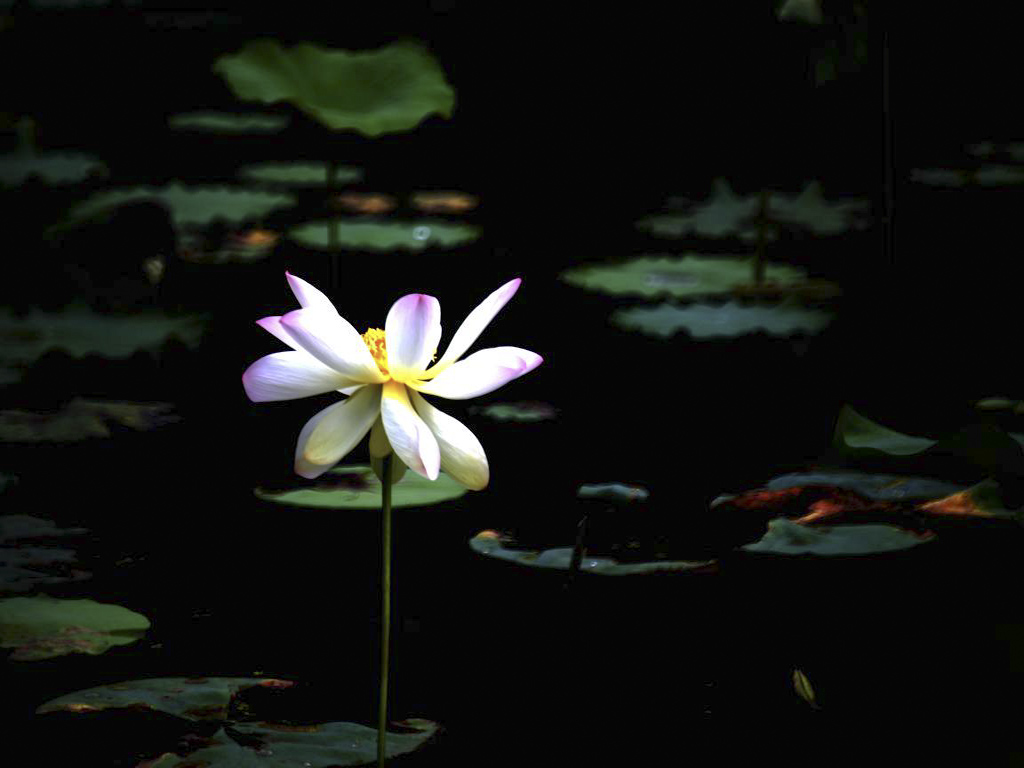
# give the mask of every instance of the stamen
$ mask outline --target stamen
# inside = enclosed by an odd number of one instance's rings
[[[379,369],[384,375],[389,375],[386,344],[385,331],[379,328],[369,328],[362,336],[363,340],[370,352]]]

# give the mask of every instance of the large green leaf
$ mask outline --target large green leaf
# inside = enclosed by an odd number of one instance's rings
[[[41,705],[36,710],[37,714],[65,711],[81,713],[113,709],[145,709],[172,715],[191,721],[205,721],[228,720],[231,701],[239,691],[257,687],[286,688],[294,685],[290,681],[268,678],[169,677],[134,680],[95,687],[60,696]]]
[[[241,51],[220,57],[214,65],[214,71],[223,77],[238,99],[265,103],[288,102],[332,130],[353,130],[370,137],[411,130],[433,113],[450,118],[455,102],[454,91],[445,79],[443,69],[424,47],[410,42],[393,43],[376,50],[355,52],[325,48],[304,42],[287,49],[274,39],[260,39],[246,44]]]
[[[476,240],[480,234],[479,229],[466,225],[434,220],[402,221],[365,221],[349,219],[339,219],[333,222],[316,220],[291,229],[288,235],[301,245],[322,250],[330,250],[330,227],[335,227],[337,239],[335,249],[355,249],[371,251],[392,251],[398,249],[413,251],[420,251],[430,247],[452,248]]]
[[[129,202],[144,200],[155,200],[167,206],[171,213],[175,227],[204,226],[216,220],[237,223],[247,220],[260,220],[275,211],[294,206],[297,200],[291,194],[226,186],[186,186],[177,181],[163,187],[141,186],[106,190],[92,195],[71,208],[68,215],[72,222],[91,218],[107,210]]]
[[[345,768],[376,764],[377,734],[375,729],[348,722],[333,722],[313,725],[296,726],[261,723],[239,723],[219,731],[208,741],[209,745],[184,757],[167,753],[149,764],[148,768],[294,768]],[[391,725],[402,730],[388,732],[386,740],[386,756],[392,758],[419,750],[432,739],[439,727],[428,720],[412,719]]]
[[[911,456],[920,454],[937,444],[937,441],[926,438],[906,435],[887,428],[862,416],[849,406],[845,404],[840,411],[835,428],[834,439],[836,446],[850,452],[894,456]]]
[[[278,133],[286,127],[289,121],[288,116],[284,115],[253,113],[231,113],[211,111],[199,111],[173,115],[168,118],[168,125],[173,130],[227,135],[266,134]]]
[[[869,555],[906,550],[934,539],[934,533],[919,534],[889,525],[876,524],[824,526],[806,526],[781,517],[769,522],[767,532],[759,541],[741,546],[743,551],[761,554],[790,556],[807,555],[824,557]]]
[[[696,339],[719,338],[731,338],[759,332],[778,337],[786,337],[798,334],[815,334],[824,329],[831,321],[831,314],[821,310],[794,305],[762,305],[746,306],[734,301],[720,306],[697,304],[682,307],[668,302],[653,306],[641,306],[618,310],[612,316],[612,323],[626,330],[633,330],[667,339],[680,331],[686,331]]]
[[[591,264],[572,268],[562,273],[561,279],[570,284],[590,290],[612,295],[635,295],[647,297],[668,296],[687,299],[731,293],[753,281],[752,258],[737,256],[704,256],[690,252],[681,256],[649,256],[637,258],[618,264]],[[798,267],[766,263],[764,281],[784,286],[797,284],[806,279],[806,272]]]
[[[271,185],[290,186],[326,186],[329,181],[330,166],[325,162],[307,161],[309,162],[270,162],[254,164],[241,167],[238,172],[240,177],[248,181]],[[364,176],[361,168],[346,166],[337,166],[335,170],[334,183],[339,185],[359,181]]]
[[[382,500],[380,483],[369,466],[362,465],[348,465],[335,468],[311,483],[307,481],[290,488],[272,490],[263,488],[255,488],[255,495],[261,499],[290,506],[330,509],[380,509]],[[413,472],[409,472],[392,488],[392,503],[394,507],[423,507],[458,498],[466,493],[466,488],[460,485],[448,475],[442,472],[434,482]]]
[[[98,655],[115,646],[126,645],[136,642],[151,625],[147,618],[120,606],[100,603],[90,600],[65,600],[37,596],[0,599],[0,647],[14,649],[10,659],[25,661],[44,659],[74,653]]]
[[[483,556],[512,563],[529,568],[568,571],[571,563],[573,547],[561,547],[542,550],[515,548],[515,543],[493,531],[483,531],[471,539],[469,543],[472,550]],[[605,576],[625,576],[658,573],[705,572],[715,566],[715,561],[656,560],[648,562],[621,562],[611,557],[585,554],[580,563],[580,572]]]

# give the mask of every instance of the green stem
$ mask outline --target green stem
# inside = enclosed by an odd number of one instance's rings
[[[377,762],[381,768],[385,765],[389,666],[391,604],[391,551],[392,529],[392,494],[391,467],[393,454],[388,454],[382,461],[382,578],[380,669],[378,721]]]
[[[585,552],[585,539],[589,523],[589,512],[585,510],[578,524],[576,536],[570,562],[568,575],[566,582],[566,589],[572,584],[581,567],[583,556]]]

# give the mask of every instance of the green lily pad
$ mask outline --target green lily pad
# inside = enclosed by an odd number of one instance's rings
[[[778,337],[818,333],[830,323],[832,315],[825,311],[793,305],[768,306],[764,305],[746,306],[733,301],[720,306],[696,304],[683,307],[669,303],[663,303],[653,307],[647,306],[633,307],[616,311],[612,316],[612,323],[626,330],[634,330],[667,339],[680,331],[686,331],[695,339],[720,338],[731,338],[759,332]]]
[[[468,409],[469,413],[482,415],[495,421],[529,423],[556,419],[558,411],[554,407],[546,403],[534,402],[520,402],[516,403],[496,403],[485,406],[473,406]]]
[[[34,176],[47,185],[65,185],[78,183],[91,175],[105,173],[106,169],[102,162],[91,156],[79,153],[57,152],[38,153],[34,151],[21,150],[14,153],[0,156],[0,187],[18,187]]]
[[[71,566],[77,565],[75,552],[70,549],[51,546],[48,540],[59,537],[84,534],[88,531],[83,528],[59,529],[53,521],[26,515],[2,515],[0,519],[0,593],[23,592],[47,585],[87,579],[91,574]],[[33,541],[33,546],[25,546],[25,541]]]
[[[275,211],[294,206],[297,201],[291,194],[224,186],[186,186],[177,181],[163,187],[143,186],[113,189],[96,193],[70,209],[69,217],[72,222],[88,219],[117,206],[141,200],[155,200],[169,207],[175,228],[205,226],[217,220],[236,223],[251,219],[258,220]]]
[[[810,526],[802,525],[781,517],[769,522],[767,532],[760,540],[740,547],[743,551],[761,554],[790,556],[805,555],[826,557],[871,555],[906,550],[934,539],[934,533],[919,534],[889,525],[876,524],[864,525]]]
[[[995,412],[1008,412],[1019,413],[1024,412],[1024,402],[1016,399],[1001,397],[991,397],[976,401],[974,408],[980,411]]]
[[[114,428],[123,428],[135,431],[147,431],[169,424],[179,422],[180,418],[170,412],[173,406],[166,403],[137,403],[93,401],[76,398],[55,413],[41,413],[13,410],[0,410],[0,442],[15,443],[63,443],[110,437]]]
[[[842,488],[853,491],[869,499],[884,501],[938,500],[965,490],[963,486],[930,478],[869,473],[850,470],[820,470],[810,472],[786,474],[772,479],[764,486],[770,491],[807,486],[822,486]]]
[[[168,125],[172,130],[227,135],[266,134],[279,133],[289,124],[289,117],[285,115],[254,113],[231,113],[212,111],[197,111],[173,115],[168,118]]]
[[[433,220],[377,222],[347,219],[339,219],[334,223],[326,221],[315,221],[293,228],[288,235],[301,245],[322,250],[330,250],[330,226],[336,226],[338,249],[356,249],[372,251],[391,251],[397,249],[420,251],[430,247],[452,248],[476,240],[480,234],[479,229],[466,225]]]
[[[329,182],[329,164],[325,162],[269,162],[244,166],[238,170],[239,176],[248,181],[271,185],[292,186],[326,186]],[[334,183],[339,185],[358,181],[363,178],[363,169],[347,166],[338,166],[335,170]]]
[[[54,521],[44,519],[28,515],[0,515],[0,544],[23,540],[31,540],[56,537],[81,535],[89,532],[86,528],[58,528]]]
[[[294,684],[290,681],[268,678],[232,678],[204,677],[190,678],[173,677],[135,680],[96,687],[64,695],[40,705],[36,710],[37,714],[66,711],[80,713],[114,709],[145,709],[172,715],[191,721],[205,721],[228,720],[231,700],[240,691],[256,687],[287,688]]]
[[[261,39],[247,43],[241,51],[220,57],[213,67],[239,99],[264,103],[289,102],[331,130],[352,130],[370,137],[411,130],[433,113],[450,118],[455,102],[455,93],[445,79],[443,69],[423,46],[409,42],[394,43],[373,51],[356,52],[329,49],[305,42],[287,49],[274,39]]]
[[[577,490],[577,497],[583,499],[596,500],[614,504],[629,504],[641,501],[646,501],[650,495],[648,489],[641,486],[616,482],[602,483],[583,484]]]
[[[828,236],[837,235],[852,229],[862,229],[869,225],[865,216],[870,210],[870,201],[859,199],[849,199],[831,202],[825,200],[820,182],[810,181],[796,197],[789,197],[776,194],[771,197],[769,207],[769,216],[780,223],[809,231],[818,236]]]
[[[380,483],[369,466],[361,465],[337,466],[315,481],[304,483],[291,488],[270,490],[263,488],[255,488],[255,495],[263,500],[291,506],[328,509],[380,509],[382,500]],[[455,499],[464,495],[468,490],[442,471],[437,480],[431,481],[410,471],[392,488],[392,503],[394,507],[423,507]]]
[[[618,264],[594,264],[572,268],[562,273],[561,279],[570,284],[590,290],[612,295],[637,295],[647,297],[668,296],[685,299],[726,294],[752,281],[753,265],[750,257],[713,257],[690,253],[680,256],[650,256],[637,258]],[[800,268],[787,265],[765,263],[765,281],[784,286],[795,284],[806,280],[806,272]]]
[[[785,0],[777,12],[777,18],[782,21],[797,21],[813,25],[821,25],[824,21],[821,6],[821,0]]]
[[[911,180],[931,186],[954,188],[969,186],[994,187],[1009,186],[1024,183],[1024,168],[1007,165],[988,164],[975,168],[942,168],[912,169]]]
[[[313,725],[293,726],[264,723],[238,723],[215,733],[206,746],[184,757],[166,753],[147,768],[291,768],[298,766],[309,768],[343,768],[376,764],[377,734],[375,729],[353,723],[334,722]],[[433,738],[439,729],[436,723],[419,719],[411,719],[390,725],[401,730],[388,732],[385,751],[388,759],[418,751]]]
[[[24,371],[49,350],[62,349],[75,359],[95,354],[108,359],[127,359],[139,351],[158,351],[168,340],[175,339],[194,349],[201,340],[206,322],[206,317],[195,315],[178,316],[149,311],[128,315],[107,315],[79,306],[70,306],[59,312],[30,311],[26,316],[17,316],[0,310],[0,384],[18,381]]]
[[[935,445],[937,441],[926,438],[906,435],[887,428],[862,416],[848,405],[842,408],[838,417],[834,435],[834,443],[841,449],[855,453],[863,453],[871,455],[904,456],[914,456],[922,453]]]
[[[513,548],[508,545],[514,543],[493,531],[483,531],[471,539],[469,543],[472,550],[483,556],[537,569],[569,571],[573,550],[572,546],[538,550]],[[715,566],[715,560],[698,561],[660,560],[648,562],[620,562],[613,557],[584,554],[580,564],[580,572],[606,576],[624,576],[660,573],[705,572]]]
[[[1003,487],[994,479],[989,478],[971,487],[920,505],[917,510],[924,514],[943,517],[960,518],[1020,519],[1024,510],[1012,508],[1006,499]]]
[[[45,659],[75,653],[98,655],[115,646],[131,644],[139,640],[151,624],[147,618],[120,606],[100,603],[90,600],[65,600],[38,596],[0,599],[0,647],[14,649],[10,658],[19,662]]]

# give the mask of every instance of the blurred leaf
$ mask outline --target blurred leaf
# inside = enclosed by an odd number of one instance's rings
[[[520,566],[539,569],[569,571],[573,550],[572,546],[540,550],[513,548],[514,542],[492,531],[483,531],[470,539],[470,547],[474,552],[490,558],[507,561]],[[584,554],[580,567],[580,572],[608,576],[625,576],[658,573],[693,572],[705,572],[715,567],[716,560],[701,561],[659,560],[647,562],[622,562],[610,557]]]
[[[840,411],[835,428],[834,441],[837,447],[854,453],[881,454],[891,456],[911,456],[920,454],[937,444],[936,440],[906,435],[889,429],[862,416],[849,406],[845,404]]]
[[[759,541],[741,546],[741,550],[754,553],[786,556],[809,555],[826,557],[868,555],[905,550],[934,539],[934,533],[919,534],[889,525],[876,525],[806,526],[781,517],[769,522],[767,532]]]
[[[752,281],[753,264],[749,256],[722,257],[706,256],[691,253],[676,257],[640,257],[618,264],[591,264],[572,268],[562,273],[561,279],[570,284],[590,290],[612,295],[637,295],[647,297],[668,296],[685,299],[726,294]],[[793,266],[765,263],[765,281],[781,285],[790,285],[806,280],[806,271]]]
[[[958,188],[967,186],[994,187],[1010,186],[1024,183],[1024,168],[1014,166],[987,164],[974,168],[940,168],[912,169],[910,175],[911,180],[930,186]]]
[[[100,175],[106,172],[105,166],[97,159],[88,155],[77,153],[55,152],[38,153],[34,151],[21,150],[14,153],[0,156],[0,187],[18,187],[34,176],[47,185],[65,185],[74,184],[82,181],[91,175]]]
[[[220,57],[214,65],[214,71],[223,77],[238,99],[268,103],[289,102],[331,130],[353,130],[370,137],[411,130],[431,114],[450,117],[455,103],[455,93],[446,81],[443,69],[423,46],[408,42],[394,43],[373,51],[355,52],[323,48],[309,43],[300,43],[289,50],[273,39],[260,39],[246,44],[241,51]]]
[[[816,700],[816,696],[813,688],[808,678],[805,673],[798,669],[794,669],[792,677],[794,689],[798,696],[810,705],[812,709],[819,709]]]
[[[126,645],[136,642],[150,626],[149,619],[120,606],[98,603],[91,600],[63,600],[38,596],[0,599],[0,647],[15,649],[9,658],[19,661],[32,661],[75,653],[98,655],[115,646]]]
[[[777,12],[777,17],[783,21],[797,21],[814,25],[820,25],[824,22],[821,6],[821,0],[785,0]]]
[[[381,509],[381,484],[368,465],[348,465],[332,469],[315,481],[295,482],[294,487],[272,490],[261,488],[255,489],[255,495],[263,500],[290,506],[331,509]],[[408,473],[392,488],[392,503],[394,507],[423,507],[459,498],[468,491],[443,471],[434,482],[414,473]]]
[[[238,172],[240,177],[248,181],[271,185],[292,186],[324,186],[328,185],[330,168],[327,162],[306,161],[302,162],[268,162],[243,166]],[[349,166],[336,166],[334,183],[339,185],[358,181],[363,178],[363,169]]]
[[[641,306],[618,310],[612,316],[612,323],[626,330],[633,330],[667,339],[683,329],[696,339],[717,338],[731,338],[759,332],[778,337],[786,337],[798,334],[815,334],[826,328],[832,318],[832,314],[819,310],[790,305],[768,306],[763,305],[745,306],[734,301],[720,306],[695,304],[684,307],[668,303],[651,306]]]
[[[168,125],[173,130],[228,135],[269,134],[281,132],[290,123],[287,115],[252,113],[234,113],[210,111],[197,111],[173,115],[168,118]]]
[[[235,678],[201,677],[193,678],[171,677],[134,680],[95,687],[60,696],[39,706],[35,713],[40,714],[65,711],[78,713],[93,712],[111,709],[144,709],[160,712],[192,721],[228,720],[231,701],[238,692],[254,687],[285,688],[292,686],[293,682],[269,678]]]
[[[881,501],[936,500],[965,490],[962,486],[930,478],[868,473],[843,469],[831,470],[816,470],[811,472],[786,474],[772,479],[764,486],[769,490],[780,490],[789,488],[811,486],[836,487],[853,491],[867,498]]]
[[[1006,497],[1005,490],[996,480],[989,478],[965,490],[959,491],[942,498],[919,505],[918,510],[923,513],[945,517],[959,517],[1001,519],[1018,518],[1021,512],[1020,508],[1011,508],[1013,502]]]
[[[509,403],[495,403],[485,406],[472,406],[468,409],[471,414],[479,414],[498,422],[515,422],[528,423],[555,419],[558,413],[557,409],[547,403],[535,402],[511,402]]]
[[[413,193],[410,200],[413,207],[427,213],[436,213],[459,214],[475,209],[479,203],[478,198],[468,193],[456,191],[427,190]]]
[[[34,443],[47,442],[66,443],[98,438],[111,437],[111,426],[140,431],[148,431],[155,428],[180,421],[179,417],[171,413],[173,406],[167,403],[137,403],[106,401],[93,401],[76,398],[54,413],[41,413],[13,410],[0,410],[0,442],[13,443]]]
[[[611,503],[630,503],[647,500],[650,492],[642,486],[613,482],[611,483],[583,484],[577,490],[577,497],[583,499],[601,500]]]
[[[334,225],[337,230],[337,249],[357,249],[371,251],[390,251],[398,249],[413,251],[420,251],[430,247],[452,248],[473,241],[479,237],[479,229],[470,226],[431,220],[374,222],[341,218]],[[291,230],[288,235],[301,245],[322,250],[330,250],[329,228],[333,223],[326,221],[317,221],[301,225]]]

